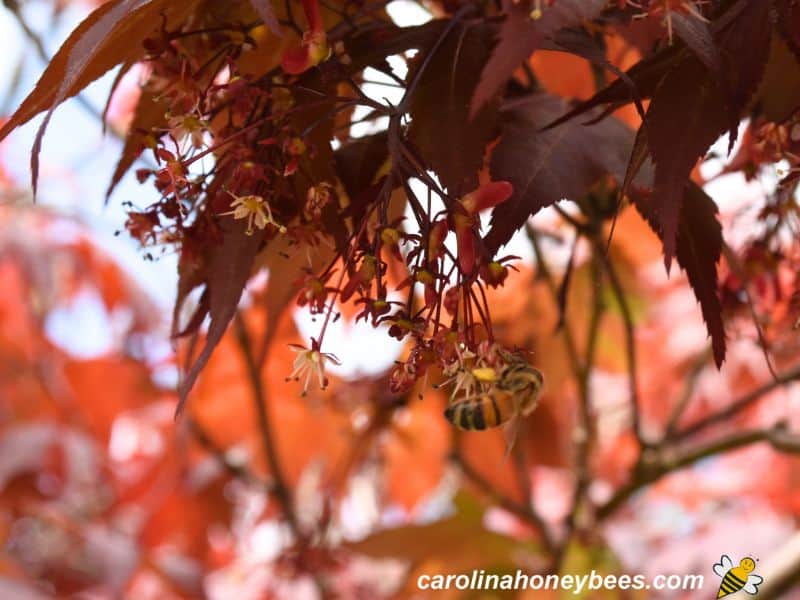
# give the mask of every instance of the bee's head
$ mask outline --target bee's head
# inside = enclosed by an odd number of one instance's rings
[[[526,389],[539,389],[543,384],[543,374],[537,369],[524,362],[513,362],[505,368],[502,375],[498,386],[507,391],[516,392],[522,391]]]
[[[744,571],[749,572],[753,571],[755,568],[755,562],[753,558],[749,557],[744,557],[740,562],[740,566]]]

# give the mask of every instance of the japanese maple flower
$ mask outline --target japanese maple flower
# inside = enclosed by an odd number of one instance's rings
[[[308,391],[312,376],[316,376],[320,389],[324,390],[327,386],[328,381],[325,372],[325,363],[329,361],[336,365],[342,364],[335,355],[328,353],[324,353],[320,352],[317,342],[313,340],[311,349],[295,344],[289,344],[290,348],[297,354],[293,364],[293,372],[287,377],[287,381],[293,379],[298,381],[305,376],[302,394],[304,397]]]
[[[462,197],[459,202],[461,209],[453,214],[452,227],[456,234],[459,266],[463,274],[472,274],[477,261],[476,252],[476,236],[474,232],[474,227],[478,221],[478,214],[483,210],[494,207],[508,199],[513,193],[513,185],[506,181],[494,181],[483,185]]]
[[[170,116],[168,120],[169,133],[179,142],[183,142],[186,138],[190,139],[193,147],[199,149],[204,147],[205,143],[205,134],[208,124],[201,118],[193,114],[185,114],[187,115]]]
[[[237,196],[231,193],[235,200],[231,205],[232,210],[219,215],[231,215],[236,219],[247,219],[247,234],[252,235],[254,225],[259,229],[263,229],[270,224],[275,226],[282,233],[286,233],[286,228],[275,221],[268,203],[263,197],[256,195],[251,195]]]
[[[309,28],[304,32],[300,45],[289,49],[284,52],[281,63],[283,69],[286,73],[294,75],[302,73],[325,60],[331,54],[320,13],[318,0],[303,0],[303,7]]]

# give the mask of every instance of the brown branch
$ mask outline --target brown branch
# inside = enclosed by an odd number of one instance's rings
[[[696,359],[686,379],[684,387],[680,397],[673,407],[665,428],[662,441],[671,439],[674,435],[679,421],[689,404],[700,376],[711,357],[711,349],[706,349]]]
[[[521,444],[514,444],[512,450],[512,457],[515,471],[518,481],[524,492],[526,505],[534,507],[533,482],[531,476],[531,472],[527,454]]]
[[[637,360],[634,327],[632,313],[617,271],[605,250],[603,241],[595,235],[592,240],[596,253],[602,257],[605,270],[613,293],[621,312],[625,334],[626,353],[628,365],[628,384],[632,415],[632,421],[633,429],[640,446],[645,447],[650,444],[643,438],[641,419],[640,404],[637,383]]]
[[[648,449],[645,454],[647,458],[639,464],[632,480],[617,491],[610,500],[598,508],[597,513],[598,519],[606,518],[614,512],[637,492],[665,475],[692,465],[705,458],[756,443],[767,442],[777,451],[789,453],[800,453],[800,434],[788,432],[785,422],[780,422],[770,428],[735,432],[708,443],[696,446],[690,450],[678,451],[670,448],[656,449]]]
[[[262,487],[272,494],[274,491],[272,483],[263,480],[245,466],[232,460],[225,448],[218,446],[205,429],[193,418],[189,417],[186,422],[189,430],[194,439],[217,461],[219,465],[227,471],[233,476],[247,483]]]
[[[796,533],[785,543],[759,565],[758,573],[764,577],[764,582],[759,586],[758,593],[759,600],[764,600],[774,598],[781,598],[794,586],[800,583],[800,533]]]
[[[602,296],[602,278],[598,258],[595,254],[592,258],[593,303],[588,329],[587,344],[580,377],[578,382],[580,391],[578,416],[579,420],[579,431],[575,441],[575,463],[576,479],[572,499],[570,512],[565,521],[565,534],[554,559],[555,571],[559,571],[573,535],[579,513],[583,505],[591,479],[589,461],[594,434],[591,418],[591,392],[589,386],[589,379],[594,362],[600,325],[605,307]]]
[[[725,258],[732,271],[741,282],[741,290],[744,294],[750,315],[757,332],[760,347],[768,369],[773,378],[777,380],[778,376],[772,363],[769,353],[769,348],[762,328],[759,322],[758,317],[752,297],[749,291],[749,277],[732,248],[728,244],[723,241],[722,247],[722,251]]]
[[[545,282],[556,304],[558,303],[558,287],[555,282],[555,279],[546,262],[539,241],[539,232],[531,225],[527,223],[526,228],[527,234],[532,246],[536,260],[538,274]],[[565,319],[560,329],[564,337],[571,368],[576,380],[580,381],[583,371],[579,355],[572,330],[569,324]]]
[[[272,491],[276,498],[295,537],[300,540],[304,537],[298,522],[290,489],[286,484],[284,476],[274,441],[266,403],[266,396],[259,368],[255,358],[249,334],[241,314],[237,312],[234,321],[234,329],[239,346],[243,356],[248,378],[252,389],[263,448],[264,455],[272,477]]]
[[[764,395],[779,387],[800,379],[800,364],[774,379],[739,398],[723,409],[700,419],[691,425],[677,432],[671,437],[671,441],[677,441],[693,435],[713,425],[721,423],[741,412],[756,402]]]
[[[529,524],[539,533],[544,551],[549,555],[553,556],[556,545],[545,522],[532,505],[525,506],[498,492],[492,484],[488,481],[471,465],[467,462],[456,443],[453,448],[451,455],[451,461],[458,466],[464,475],[479,489],[496,504]]]
[[[302,531],[297,516],[291,490],[287,485],[275,444],[266,404],[267,400],[261,376],[261,372],[247,328],[241,313],[237,312],[234,319],[234,328],[237,340],[243,355],[248,376],[252,390],[263,447],[264,454],[272,476],[272,482],[267,491],[272,493],[278,502],[288,523],[294,537],[301,545],[305,545],[309,542],[308,535]],[[309,572],[321,599],[330,597],[326,584],[319,573]]]

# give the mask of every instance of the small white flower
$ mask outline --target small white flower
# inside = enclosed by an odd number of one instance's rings
[[[328,382],[325,372],[325,363],[329,361],[339,366],[341,363],[335,355],[328,353],[323,353],[316,349],[316,344],[313,344],[311,349],[295,344],[289,344],[290,348],[297,354],[293,364],[293,372],[287,377],[287,381],[293,379],[298,382],[301,377],[305,376],[302,397],[307,394],[312,376],[316,376],[320,389],[324,390],[327,386]]]
[[[282,233],[286,233],[286,227],[276,222],[273,217],[269,204],[262,196],[256,195],[248,195],[238,196],[228,192],[234,199],[231,205],[232,210],[219,215],[231,215],[236,219],[247,219],[247,234],[252,235],[254,226],[260,229],[264,229],[269,224],[273,225]]]

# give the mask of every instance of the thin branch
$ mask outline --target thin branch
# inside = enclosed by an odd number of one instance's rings
[[[763,329],[759,322],[758,317],[752,297],[749,291],[749,278],[732,248],[723,240],[722,251],[725,258],[732,271],[741,282],[741,290],[744,294],[747,306],[751,316],[752,321],[756,329],[760,346],[768,369],[773,378],[777,381],[778,377],[770,358],[768,344],[764,335]]]
[[[605,307],[602,295],[602,279],[598,257],[594,254],[591,265],[593,288],[593,304],[587,334],[587,344],[580,378],[578,382],[580,391],[578,416],[580,429],[575,441],[575,463],[576,479],[572,499],[570,512],[565,521],[565,534],[555,558],[555,571],[559,570],[574,532],[578,516],[583,506],[591,479],[589,462],[594,434],[591,416],[591,393],[589,381],[594,362],[600,325]]]
[[[286,483],[276,448],[273,439],[273,435],[266,404],[266,397],[259,368],[255,358],[249,334],[241,314],[237,312],[234,321],[234,329],[237,341],[243,356],[257,414],[258,425],[260,429],[264,455],[272,477],[272,490],[279,503],[293,533],[298,540],[304,537],[300,529],[298,520],[294,510],[294,505],[290,490]]]
[[[605,251],[603,242],[595,236],[592,240],[595,250],[602,259],[616,301],[619,306],[623,321],[625,335],[626,353],[628,365],[628,383],[632,414],[633,429],[640,445],[644,447],[648,446],[648,442],[644,439],[642,430],[640,406],[637,383],[637,360],[633,316],[626,295],[615,267],[609,256]]]
[[[558,287],[556,284],[555,279],[546,262],[543,254],[539,240],[539,233],[532,225],[526,224],[526,231],[533,248],[537,266],[538,274],[545,282],[556,304],[558,303]],[[582,372],[581,362],[570,324],[565,320],[561,328],[572,370],[576,380],[580,380]]]
[[[253,392],[253,398],[256,409],[264,454],[272,476],[271,487],[267,490],[275,496],[281,508],[295,539],[302,544],[306,544],[309,540],[307,535],[302,531],[297,516],[291,490],[287,484],[280,462],[277,449],[274,443],[273,430],[271,426],[267,409],[267,400],[261,376],[259,364],[256,358],[251,340],[241,313],[237,312],[234,319],[234,331],[244,359],[248,378]],[[309,572],[321,598],[329,597],[325,583],[319,573]]]
[[[232,460],[225,449],[217,445],[205,429],[193,418],[189,417],[187,421],[189,430],[196,441],[210,454],[211,454],[220,465],[233,476],[247,483],[259,486],[273,494],[274,490],[271,483],[263,480],[247,468],[247,467]]]
[[[663,440],[671,439],[674,435],[679,421],[689,404],[697,385],[700,376],[711,358],[711,350],[707,349],[698,356],[694,362],[690,371],[686,378],[685,384],[680,397],[673,407],[664,430]]]
[[[526,507],[498,492],[493,484],[485,479],[465,459],[457,445],[453,448],[451,459],[461,470],[464,475],[490,499],[504,509],[515,515],[535,528],[540,535],[544,551],[551,556],[555,549],[555,543],[545,522],[532,505]]]
[[[632,480],[617,491],[612,498],[599,508],[597,512],[598,519],[606,518],[618,509],[637,492],[665,475],[692,465],[701,460],[711,456],[761,442],[767,442],[777,451],[789,453],[800,453],[800,435],[788,431],[785,423],[780,422],[770,428],[753,430],[739,431],[684,451],[676,451],[672,449],[649,449],[650,458],[645,463],[641,463]]]
[[[713,425],[724,422],[752,405],[764,395],[776,389],[794,381],[800,380],[800,364],[776,378],[746,394],[719,411],[708,415],[700,419],[691,425],[673,434],[671,441],[677,441],[693,435]]]

